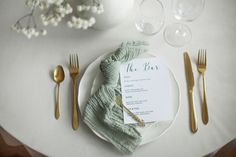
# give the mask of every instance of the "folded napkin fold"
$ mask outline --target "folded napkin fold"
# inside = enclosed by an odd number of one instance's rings
[[[135,125],[130,125],[124,124],[123,117],[123,110],[120,106],[116,104],[116,96],[120,94],[119,70],[122,63],[126,62],[135,58],[148,50],[144,47],[148,44],[141,41],[134,41],[122,43],[120,47],[109,57],[101,62],[100,67],[104,77],[104,82],[98,90],[89,99],[84,111],[83,120],[88,127],[94,130],[104,137],[116,147],[117,149],[126,154],[132,153],[138,147],[141,142],[141,134],[137,130]]]

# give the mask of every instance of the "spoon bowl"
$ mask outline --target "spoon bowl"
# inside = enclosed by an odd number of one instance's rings
[[[55,118],[58,119],[59,119],[60,115],[59,102],[60,104],[60,95],[59,93],[60,83],[64,81],[65,76],[63,68],[61,65],[59,65],[55,68],[53,78],[54,80],[57,84],[57,91],[56,98],[55,113]]]
[[[58,84],[59,83],[63,82],[65,77],[64,71],[62,66],[60,65],[59,65],[55,68],[54,73],[54,77],[53,77],[55,82]]]

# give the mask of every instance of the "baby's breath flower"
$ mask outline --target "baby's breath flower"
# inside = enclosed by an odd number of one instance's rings
[[[32,11],[28,14],[27,14],[19,19],[12,27],[12,30],[16,31],[16,32],[24,35],[29,39],[33,37],[38,37],[40,33],[41,29],[38,29],[36,21],[34,15],[34,9],[32,9]]]
[[[66,16],[74,12],[74,13],[69,21],[67,21],[67,24],[69,28],[83,29],[85,30],[91,27],[95,24],[96,20],[93,16],[89,17],[85,14],[84,13],[88,11],[89,11],[95,14],[100,14],[104,12],[104,10],[103,6],[100,2],[100,0],[96,0],[84,1],[79,5],[77,6],[76,10],[73,10],[68,0],[26,0],[25,2],[26,6],[30,7],[32,11],[28,14],[27,14],[18,20],[15,25],[14,24],[11,28],[18,33],[25,35],[27,38],[38,37],[39,35],[43,35],[43,36],[47,34],[47,31],[44,29],[39,29],[37,26],[35,17],[34,13],[36,8],[38,8],[44,12],[40,15],[40,17],[43,25],[46,26],[50,24],[54,26],[57,26],[62,20]],[[24,24],[26,25],[21,25]]]
[[[72,28],[81,29],[87,29],[95,24],[95,22],[96,22],[94,17],[90,17],[89,19],[78,17],[72,16],[71,21],[68,21],[67,23],[68,27]]]
[[[40,33],[44,36],[47,35],[47,30],[43,29],[41,31],[40,29]]]
[[[104,9],[102,4],[98,4],[93,6],[92,5],[91,10],[92,12],[98,14],[100,14],[104,12]]]
[[[53,5],[50,9],[48,13],[44,14],[41,15],[42,22],[45,26],[49,24],[52,24],[53,26],[57,26],[65,16],[66,15],[71,14],[73,10],[69,3],[59,0],[55,0],[50,3],[54,2],[57,5]],[[65,3],[62,3],[63,2]]]

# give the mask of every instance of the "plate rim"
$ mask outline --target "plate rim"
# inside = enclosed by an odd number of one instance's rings
[[[154,141],[156,140],[166,133],[173,125],[176,120],[177,116],[178,118],[180,108],[181,106],[181,94],[178,82],[176,78],[176,77],[175,73],[171,70],[168,64],[165,64],[165,65],[168,69],[169,73],[172,75],[174,83],[176,84],[176,88],[178,93],[177,95],[178,101],[178,106],[176,112],[176,113],[173,118],[173,119],[170,123],[168,127],[161,133],[156,137],[151,140],[148,140],[144,142],[140,142],[142,143],[139,145],[144,145]],[[89,75],[86,73],[89,73],[94,68],[96,68],[97,62],[101,61],[103,58],[111,54],[111,52],[107,53],[105,53],[99,56],[88,65],[80,81],[80,83],[78,89],[79,90],[77,98],[79,103],[79,107],[81,111],[82,104],[81,106],[81,98],[79,93],[81,93],[82,83],[83,83],[85,78],[84,76]],[[104,137],[97,132],[91,128],[89,127],[94,134],[103,140],[107,142],[109,142],[109,140]],[[95,80],[99,72],[98,70],[94,76],[91,81],[92,85],[90,86],[93,86]],[[146,52],[149,54],[154,56],[155,57],[159,57],[155,54],[150,52]],[[92,88],[89,89],[91,95]],[[81,115],[83,115],[83,112],[81,112]],[[161,122],[157,122],[156,124],[160,123]],[[90,97],[89,95],[88,98]],[[82,111],[84,111],[83,109]]]

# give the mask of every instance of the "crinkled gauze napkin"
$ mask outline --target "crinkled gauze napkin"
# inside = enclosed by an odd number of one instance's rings
[[[100,67],[104,77],[104,82],[98,90],[89,99],[85,108],[83,116],[83,120],[88,126],[90,128],[94,130],[104,137],[116,147],[120,151],[125,154],[129,154],[133,152],[138,147],[141,142],[141,134],[137,130],[135,125],[130,125],[124,124],[123,119],[123,110],[120,106],[116,104],[116,96],[122,92],[120,92],[119,73],[120,65],[125,62],[126,62],[135,58],[141,54],[146,52],[148,50],[144,47],[148,44],[141,41],[124,42],[112,55],[101,62]]]

